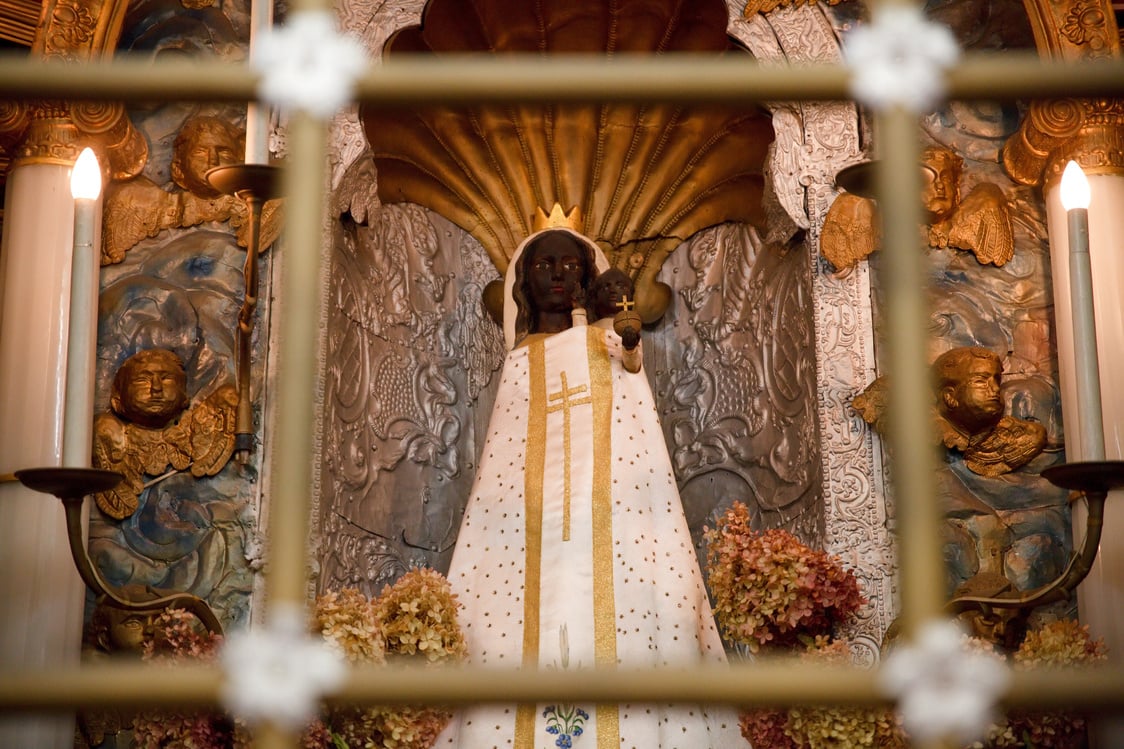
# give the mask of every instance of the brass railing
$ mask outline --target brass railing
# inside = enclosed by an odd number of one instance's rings
[[[893,372],[894,420],[889,436],[893,450],[903,617],[907,636],[925,621],[942,616],[943,573],[938,544],[940,515],[933,489],[934,456],[926,429],[929,396],[924,346],[924,271],[916,226],[922,224],[917,119],[907,111],[895,110],[875,116],[881,162],[875,185],[884,218],[889,367]],[[392,106],[473,101],[584,100],[603,99],[748,102],[847,99],[848,70],[840,66],[764,67],[745,62],[684,59],[669,56],[653,60],[515,60],[399,61],[371,69],[359,83],[357,98],[369,104]],[[281,193],[288,197],[286,253],[279,257],[282,279],[277,397],[268,533],[270,540],[264,616],[279,604],[305,604],[308,532],[311,503],[314,407],[317,372],[318,321],[325,197],[327,125],[304,114],[292,118]],[[876,704],[886,701],[875,687],[876,671],[860,669],[825,670],[803,664],[768,662],[716,672],[613,672],[591,677],[578,673],[505,673],[469,668],[441,672],[357,668],[332,699],[379,703],[412,702],[470,703],[562,700],[727,702],[744,705],[781,705],[797,703]],[[76,67],[0,58],[0,98],[243,101],[255,98],[256,75],[244,67],[192,62],[189,66],[124,60]],[[223,678],[215,667],[164,668],[113,663],[52,671],[0,673],[0,710],[50,710],[75,706],[215,704]],[[1037,97],[1124,96],[1124,59],[1075,65],[1004,53],[1002,57],[969,56],[948,73],[948,98],[1006,100]],[[1081,704],[1088,711],[1124,711],[1124,672],[1108,669],[1065,674],[1018,673],[1004,704],[1043,707]],[[270,749],[296,746],[295,736],[269,728],[256,733],[256,745]],[[292,0],[289,11],[325,9],[323,0]]]

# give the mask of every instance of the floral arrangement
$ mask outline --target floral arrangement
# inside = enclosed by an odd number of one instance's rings
[[[714,614],[726,639],[748,647],[751,652],[797,652],[801,658],[829,664],[849,663],[851,657],[846,642],[831,639],[836,627],[847,622],[865,602],[854,573],[844,568],[838,558],[808,547],[786,530],[757,531],[751,527],[748,508],[739,501],[724,514],[714,529],[706,528],[708,582],[714,601]],[[891,711],[848,708],[803,707],[788,709],[753,709],[740,712],[741,733],[753,746],[774,749],[801,749],[829,746],[840,749],[879,746],[895,747],[896,726]]]
[[[201,749],[240,749],[251,746],[247,732],[228,717],[216,711],[203,709],[195,711],[163,712],[159,711],[144,711],[135,716],[133,722],[133,745],[138,749],[160,749],[164,747],[197,747]],[[206,630],[194,615],[184,610],[170,609],[160,614],[154,622],[154,636],[144,643],[142,656],[145,660],[172,665],[188,662],[212,662],[216,660],[222,637]]]
[[[424,658],[427,664],[461,661],[467,656],[467,645],[456,619],[458,604],[447,580],[433,569],[417,568],[406,573],[392,586],[386,587],[377,599],[370,600],[355,589],[325,593],[316,602],[316,623],[325,639],[338,645],[351,663],[383,663],[390,659]],[[335,708],[305,736],[303,746],[307,749],[339,749],[377,747],[392,749],[426,749],[434,744],[438,735],[451,718],[451,712],[438,707],[388,706]]]
[[[878,709],[800,706],[787,709],[768,708],[742,710],[739,716],[741,734],[757,749],[819,749],[826,746],[835,749],[903,749],[907,744],[893,710],[886,708]],[[846,642],[819,635],[799,655],[800,659],[835,666],[851,663],[851,655]]]
[[[468,647],[455,617],[459,605],[447,580],[435,570],[418,568],[410,571],[372,600],[354,589],[327,592],[315,601],[314,626],[321,636],[339,649],[350,663],[382,664],[391,659],[422,659],[427,665],[464,660]],[[377,706],[333,708],[307,728],[300,741],[303,749],[429,749],[451,717],[451,712],[437,707]],[[134,718],[134,744],[137,749],[160,749],[164,747],[190,747],[194,749],[247,749],[251,744],[248,730],[217,710],[202,710],[195,712],[144,712]],[[207,632],[193,615],[178,609],[164,612],[155,623],[155,635],[144,645],[144,659],[172,664],[216,660],[223,637]]]
[[[714,599],[714,615],[726,639],[746,645],[755,653],[764,645],[773,649],[792,648],[817,636],[831,634],[836,624],[849,620],[865,602],[853,572],[844,569],[839,559],[809,548],[790,533],[780,529],[757,531],[751,528],[748,508],[738,501],[725,514],[714,529],[706,528],[708,584]]]
[[[1062,619],[1050,622],[1028,632],[1024,640],[1011,659],[1015,670],[1044,669],[1056,669],[1095,665],[1107,658],[1105,646],[1102,640],[1094,640],[1088,632],[1088,627],[1073,620]],[[1084,717],[1072,711],[1043,711],[1011,710],[1005,721],[994,727],[983,746],[987,749],[1000,749],[1028,747],[1039,749],[1079,749],[1086,746],[1087,726]]]

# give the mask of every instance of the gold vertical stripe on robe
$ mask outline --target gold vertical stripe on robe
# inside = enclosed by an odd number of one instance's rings
[[[611,435],[613,400],[612,393],[612,373],[603,330],[590,326],[587,333],[593,425],[592,522],[595,659],[597,667],[614,667],[617,661],[616,640],[616,622],[613,565],[612,491],[612,452]],[[596,709],[598,749],[619,749],[619,707],[614,704],[599,704]]]
[[[525,569],[523,625],[523,668],[537,668],[539,648],[540,626],[539,615],[540,605],[542,522],[546,432],[546,411],[545,350],[543,338],[539,338],[528,343],[529,381],[529,399],[524,491],[525,505]],[[533,749],[537,707],[533,704],[521,704],[517,707],[514,742],[516,749]]]

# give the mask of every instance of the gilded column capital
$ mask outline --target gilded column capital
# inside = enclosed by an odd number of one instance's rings
[[[11,101],[0,102],[0,152],[7,154],[12,167],[34,163],[72,164],[83,147],[90,146],[96,151],[102,164],[107,166],[109,176],[114,179],[127,179],[140,173],[147,161],[148,147],[144,138],[133,126],[121,103],[101,102]]]
[[[1019,128],[1008,140],[1003,151],[1004,166],[1012,179],[1023,184],[1050,187],[1060,179],[1066,163],[1072,159],[1077,161],[1088,174],[1111,174],[1124,175],[1124,99],[1061,99],[1032,102]]]

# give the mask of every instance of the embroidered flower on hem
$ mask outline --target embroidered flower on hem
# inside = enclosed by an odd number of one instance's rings
[[[226,677],[222,698],[225,706],[236,716],[251,724],[271,723],[286,730],[301,730],[317,716],[323,694],[341,684],[347,672],[341,653],[323,642],[309,636],[303,611],[295,607],[278,607],[268,627],[229,635],[221,652],[221,661]]]
[[[960,745],[970,743],[984,736],[995,717],[995,703],[1009,682],[1009,672],[1002,657],[968,649],[967,638],[952,620],[928,622],[921,630],[914,644],[903,645],[893,648],[883,665],[880,680],[883,691],[897,699],[904,726],[910,737],[921,742],[952,738]]]
[[[251,61],[251,66],[262,75],[258,91],[258,97],[283,110],[301,109],[320,118],[329,118],[352,98],[355,81],[366,67],[366,54],[361,44],[351,37],[336,32],[333,15],[326,11],[302,11],[292,14],[286,26],[274,28],[263,35]]]
[[[944,95],[944,69],[952,65],[959,56],[959,49],[953,35],[946,27],[927,21],[920,8],[912,6],[878,7],[871,25],[858,27],[844,38],[844,56],[852,72],[850,93],[859,102],[876,110],[884,110],[898,104],[915,113],[929,112]]]

